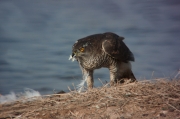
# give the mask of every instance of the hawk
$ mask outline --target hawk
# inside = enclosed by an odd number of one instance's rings
[[[94,88],[93,87],[93,73],[95,69],[98,69],[104,67],[109,69],[110,73],[110,85],[114,85],[117,82],[123,83],[125,80],[129,80],[131,82],[137,81],[131,69],[131,65],[130,61],[135,61],[133,54],[125,44],[123,41],[124,37],[118,36],[117,34],[109,32],[107,32],[102,34],[97,34],[91,35],[81,39],[77,40],[73,46],[72,47],[72,55],[70,55],[70,59],[79,61],[80,66],[83,74],[87,74],[87,78],[86,81],[88,89]]]

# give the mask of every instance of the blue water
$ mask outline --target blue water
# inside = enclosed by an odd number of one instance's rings
[[[176,0],[154,0],[148,1],[140,0],[136,2],[133,0],[123,0],[119,1],[115,0],[107,0],[89,1],[79,0],[75,1],[57,0],[25,0],[1,0],[0,3],[0,94],[6,94],[11,91],[20,92],[25,88],[31,88],[38,91],[42,94],[54,93],[63,90],[68,91],[67,86],[73,88],[72,84],[77,85],[81,79],[81,72],[77,62],[72,62],[68,60],[69,56],[71,53],[71,47],[76,40],[89,35],[97,33],[101,33],[109,31],[125,37],[124,41],[134,54],[136,61],[132,63],[132,69],[137,79],[149,79],[163,77],[168,77],[173,78],[177,73],[180,67],[180,1]],[[100,69],[95,71],[95,86],[101,86],[101,82],[97,79],[99,78],[104,82],[109,80],[109,73],[107,69]]]

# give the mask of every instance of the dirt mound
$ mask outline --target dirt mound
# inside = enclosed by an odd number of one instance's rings
[[[109,119],[141,119],[139,118],[168,119],[172,118],[175,119],[180,119],[180,80],[171,80],[171,81],[163,79],[158,79],[149,81],[146,80],[128,84],[113,86],[115,87],[109,87],[107,84],[100,88],[95,88],[91,90],[81,93],[76,92],[78,91],[71,91],[70,93],[49,95],[38,97],[34,100],[28,101],[30,100],[22,100],[11,103],[0,104],[0,119],[24,118],[22,119],[30,118],[35,119],[33,118],[51,119],[49,118],[58,119],[81,118],[98,119],[102,118]]]

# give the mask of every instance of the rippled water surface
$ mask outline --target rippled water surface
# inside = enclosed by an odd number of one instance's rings
[[[180,67],[180,2],[177,0],[162,0],[158,1],[154,0],[148,2],[143,0],[136,2],[133,0],[123,0],[119,1],[115,0],[107,0],[89,1],[79,0],[75,1],[49,0],[31,0],[27,1],[21,0],[1,0],[0,3],[0,94],[6,94],[11,91],[20,92],[25,88],[31,88],[40,92],[43,94],[52,93],[62,90],[68,91],[67,86],[77,85],[81,79],[81,72],[77,62],[72,62],[68,60],[69,56],[71,53],[71,47],[76,40],[89,35],[97,33],[101,33],[109,31],[125,37],[124,41],[134,54],[136,61],[132,63],[133,71],[137,79],[148,79],[162,77],[172,77],[176,75]],[[95,86],[101,86],[101,82],[97,79],[99,78],[104,82],[109,80],[109,73],[107,69],[100,69],[95,71]]]

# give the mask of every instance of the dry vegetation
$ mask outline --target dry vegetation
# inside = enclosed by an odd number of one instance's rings
[[[75,91],[71,91],[70,93],[50,95],[45,96],[41,97],[37,97],[37,99],[30,101],[25,100],[17,101],[13,103],[6,103],[0,105],[0,119],[4,119],[21,118],[25,119],[27,118],[34,119],[38,118],[45,119],[63,119],[68,118],[66,119],[75,118],[82,119],[86,118],[101,119],[141,119],[139,118],[146,119],[144,118],[153,119],[180,119],[180,80],[171,80],[171,81],[163,79],[157,79],[149,81],[146,80],[128,84],[113,86],[115,87],[110,87],[106,85],[100,88],[95,88],[87,92],[79,93]]]

